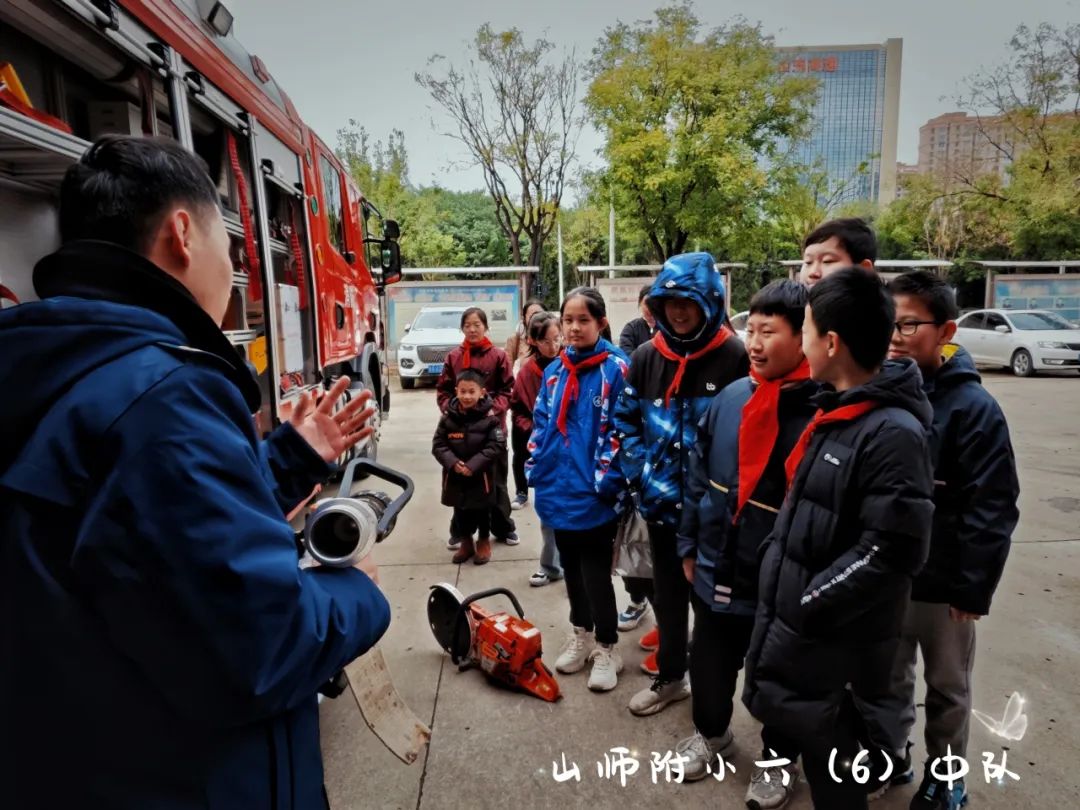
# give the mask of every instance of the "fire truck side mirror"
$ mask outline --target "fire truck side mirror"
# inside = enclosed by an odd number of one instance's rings
[[[383,238],[387,240],[396,240],[400,238],[400,228],[397,221],[390,219],[385,222]]]
[[[401,280],[402,274],[400,248],[397,242],[387,238],[381,241],[381,258],[382,276],[381,281],[384,286],[396,283]]]

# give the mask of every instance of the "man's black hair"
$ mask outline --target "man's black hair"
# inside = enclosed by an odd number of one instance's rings
[[[648,297],[652,289],[652,285],[645,285],[640,289],[638,297],[638,305],[640,306],[644,300]]]
[[[148,252],[163,216],[172,205],[186,205],[204,209],[218,206],[218,192],[210,178],[204,161],[170,139],[107,135],[97,140],[66,173],[61,185],[59,224],[63,243],[79,239],[95,239],[114,243],[143,254]]]
[[[923,270],[915,270],[895,277],[888,285],[888,291],[893,295],[909,295],[917,298],[925,304],[937,324],[943,324],[958,317],[959,313],[954,292],[945,280],[933,273]]]
[[[481,389],[486,389],[486,379],[484,375],[477,371],[472,369],[465,369],[456,376],[455,385],[462,382],[471,382],[479,385]]]
[[[895,322],[895,306],[891,296],[875,275],[867,273],[864,269],[851,267],[832,273],[813,287],[809,293],[809,303],[814,323],[820,336],[834,331],[847,347],[856,363],[865,370],[873,371],[879,368],[886,358]]]
[[[770,283],[755,294],[750,301],[749,314],[758,314],[770,316],[780,316],[787,320],[796,334],[801,332],[805,315],[805,308],[808,298],[808,288],[800,282],[786,279],[778,279]]]
[[[822,243],[835,236],[847,252],[853,264],[859,264],[865,260],[877,261],[877,243],[875,233],[866,222],[859,218],[840,218],[823,223],[813,230],[804,241],[802,250],[811,245]]]

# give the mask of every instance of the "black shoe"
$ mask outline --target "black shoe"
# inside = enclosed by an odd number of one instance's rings
[[[910,804],[910,810],[959,810],[967,804],[968,798],[963,779],[955,780],[950,790],[948,783],[936,779],[931,772],[929,763],[925,771],[924,778]]]
[[[914,781],[915,775],[912,765],[911,749],[914,743],[908,742],[905,747],[903,759],[899,759],[894,755],[887,752],[882,749],[872,749],[869,762],[870,776],[866,786],[869,793],[868,800],[873,801],[883,797],[890,788],[905,785]],[[881,778],[886,772],[886,757],[891,765],[890,777],[882,783]]]

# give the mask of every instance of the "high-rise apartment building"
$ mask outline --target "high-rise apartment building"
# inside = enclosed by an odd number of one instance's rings
[[[935,173],[951,181],[958,176],[971,177],[993,173],[1005,178],[1010,161],[1008,155],[1012,150],[1010,130],[1001,116],[986,116],[978,117],[961,112],[953,112],[934,117],[919,129],[918,172],[923,173]]]
[[[810,138],[796,146],[795,158],[806,165],[819,166],[827,173],[832,191],[839,191],[834,202],[865,200],[887,203],[896,196],[896,160],[898,129],[902,39],[896,38],[877,45],[800,46],[778,48],[781,72],[806,73],[821,81],[813,112],[814,124]]]

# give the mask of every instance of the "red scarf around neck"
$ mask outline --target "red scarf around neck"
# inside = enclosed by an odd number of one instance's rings
[[[480,352],[490,349],[493,345],[490,339],[485,336],[483,339],[475,343],[471,343],[466,340],[462,345],[463,353],[463,369],[467,369],[471,368],[472,360],[472,353],[474,350]]]
[[[794,448],[785,463],[785,469],[788,488],[790,488],[815,430],[822,425],[839,422],[853,421],[877,407],[879,403],[872,400],[869,400],[838,408],[827,413],[819,409],[799,438]]]
[[[557,422],[558,429],[564,437],[568,437],[567,423],[569,407],[572,400],[577,400],[580,389],[579,380],[579,374],[584,371],[601,366],[609,356],[609,352],[604,351],[576,363],[571,359],[564,349],[560,355],[560,360],[568,371],[567,381],[559,407]]]
[[[652,340],[653,344],[664,358],[677,362],[678,366],[674,378],[665,395],[665,407],[669,407],[671,399],[678,392],[686,370],[688,363],[705,355],[722,345],[732,334],[727,327],[723,326],[706,346],[690,354],[679,354],[672,350],[662,332],[657,331]]]
[[[804,381],[810,379],[809,363],[804,359],[798,367],[783,377],[770,380],[762,378],[751,368],[750,377],[758,385],[742,409],[739,429],[738,490],[737,504],[733,520],[737,520],[746,502],[750,499],[766,468],[779,434],[778,412],[782,387],[787,383]]]

